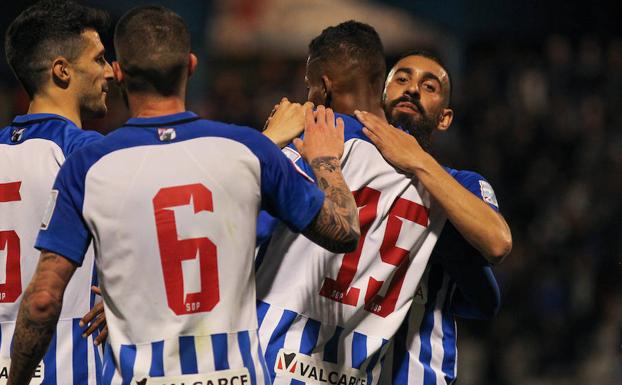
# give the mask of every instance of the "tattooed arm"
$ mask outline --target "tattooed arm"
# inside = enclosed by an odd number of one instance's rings
[[[334,115],[331,109],[326,109],[322,106],[318,106],[317,111],[313,113],[310,105],[306,107],[304,143],[301,139],[294,139],[294,144],[303,157],[311,167],[316,177],[319,187],[324,191],[326,198],[320,211],[316,217],[303,233],[314,242],[331,251],[337,253],[353,251],[356,247],[360,236],[360,232],[357,206],[351,193],[343,178],[341,171],[340,159],[343,152],[344,132],[344,122],[340,118],[335,125]]]
[[[43,357],[53,336],[61,310],[64,291],[76,268],[74,264],[67,259],[55,253],[42,251],[35,274],[24,294],[18,315],[13,342],[13,348],[11,356],[11,367],[9,373],[8,385],[15,385],[28,384],[36,367]]]

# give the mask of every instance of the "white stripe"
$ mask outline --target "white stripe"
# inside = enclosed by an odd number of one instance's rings
[[[0,356],[6,358],[10,358],[10,346],[13,335],[14,334],[15,324],[14,322],[6,322],[0,324],[2,336],[2,344],[0,347]]]
[[[383,358],[385,357],[390,345],[389,343],[385,344],[380,350],[380,347],[382,344],[382,340],[372,339],[378,343],[370,343],[368,337],[368,352],[371,351],[369,346],[373,346],[374,352],[379,349],[380,351],[378,356],[378,360],[377,360],[373,369],[372,370],[372,383],[367,385],[371,385],[379,383],[379,378],[382,366],[381,365],[383,362]],[[369,358],[366,366],[366,368],[369,364]],[[371,356],[369,352],[367,356]]]
[[[371,337],[367,337],[366,341],[366,345],[367,357],[361,366],[360,370],[366,372],[370,363],[372,356],[381,348],[382,344],[382,339]],[[380,361],[381,355],[382,357],[382,352],[380,352],[378,360],[376,364],[378,365]]]
[[[284,348],[293,350],[300,351],[300,347],[304,328],[308,319],[300,315],[297,315],[287,332],[285,336],[284,344]]]
[[[73,327],[72,320],[59,320],[56,330],[57,335],[56,344],[56,362],[57,370],[56,372],[57,384],[73,384]]]
[[[229,367],[231,369],[236,369],[243,368],[244,365],[238,341],[238,336],[237,332],[227,333],[227,352]]]
[[[141,379],[145,377],[149,377],[149,372],[151,365],[151,361],[152,353],[151,344],[141,344],[136,346],[136,357],[133,370],[134,377]]]
[[[420,331],[421,325],[425,311],[425,304],[413,303],[408,323],[407,338],[404,342],[407,350],[408,361],[408,385],[423,385],[424,370],[423,366],[419,359],[421,351],[421,336]]]
[[[194,338],[197,358],[197,366],[199,373],[207,373],[215,371],[213,351],[211,336],[198,336]]]
[[[340,338],[338,353],[339,353],[338,358],[338,363],[342,363],[346,366],[352,368],[353,366],[353,332],[349,332],[344,337],[345,329]]]
[[[277,326],[283,314],[283,310],[278,308],[274,306],[270,306],[267,311],[264,318],[261,326],[259,330],[259,334],[261,345],[264,350],[268,348],[270,338]]]
[[[163,352],[163,356],[164,376],[170,376],[181,375],[181,368],[179,344],[179,340],[176,338],[172,338],[164,341]]]
[[[436,385],[445,385],[445,382],[442,370],[442,365],[444,354],[443,339],[442,316],[443,305],[447,294],[449,279],[447,274],[443,274],[443,279],[441,287],[437,294],[434,312],[434,323],[430,339],[432,348],[432,355],[430,365],[436,376]]]
[[[89,335],[87,338],[87,347],[86,345],[87,350],[88,370],[88,374],[89,384],[94,385],[96,384],[95,376],[97,375],[95,361],[96,359],[94,351],[95,346],[94,343],[93,335]]]
[[[266,364],[265,359],[265,355],[264,353],[265,349],[263,345],[260,345],[260,342],[258,331],[256,333],[252,333],[251,337],[252,345],[252,351],[251,353],[253,356],[255,367],[258,368],[256,372],[258,385],[271,385],[265,383],[264,379],[266,375],[270,379],[269,371]],[[258,350],[258,344],[262,349]],[[258,354],[262,354],[260,358]],[[257,353],[259,351],[262,353]]]

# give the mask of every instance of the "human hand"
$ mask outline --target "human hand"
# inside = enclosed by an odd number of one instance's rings
[[[305,116],[304,112],[307,105],[312,107],[314,103],[307,102],[303,105],[296,103],[292,103],[286,98],[282,98],[280,103],[274,107],[270,116],[266,122],[263,133],[269,138],[278,146],[282,148],[289,144],[292,140],[300,135],[304,128]]]
[[[103,302],[98,302],[80,321],[79,326],[83,328],[87,325],[90,326],[83,332],[82,337],[85,338],[92,334],[98,329],[103,326],[99,334],[94,341],[95,345],[98,345],[102,343],[106,340],[108,333],[108,329],[104,311]],[[101,296],[101,292],[99,288],[92,285],[91,290],[96,294]]]
[[[423,155],[427,154],[413,136],[393,126],[383,119],[371,113],[363,111],[355,111],[355,115],[364,126],[363,132],[374,144],[389,163],[395,167],[409,174],[414,174],[419,167],[419,162]]]
[[[298,138],[294,139],[293,143],[306,162],[311,165],[315,159],[326,158],[335,158],[339,160],[343,154],[344,146],[344,121],[339,117],[336,122],[332,109],[326,108],[322,105],[318,106],[315,112],[312,109],[312,105],[305,104],[305,128],[304,141]]]

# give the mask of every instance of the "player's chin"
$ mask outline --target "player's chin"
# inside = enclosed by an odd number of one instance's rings
[[[82,113],[84,119],[97,119],[102,118],[106,115],[107,111],[107,107],[104,101],[103,103],[96,105],[98,106],[89,106],[91,107],[85,109]]]

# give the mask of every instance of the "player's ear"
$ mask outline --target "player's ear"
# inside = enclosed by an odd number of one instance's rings
[[[322,80],[324,95],[325,99],[332,91],[332,82],[330,79],[327,75],[322,75],[321,80]]]
[[[123,81],[124,76],[122,70],[118,61],[113,61],[112,64],[112,66],[114,77],[117,83],[122,83]]]
[[[71,74],[71,67],[69,63],[66,58],[62,57],[58,57],[54,59],[52,66],[52,78],[55,84],[60,87],[66,89],[69,85]]]
[[[445,131],[448,129],[452,122],[453,118],[453,110],[452,110],[448,108],[444,108],[441,112],[440,114],[439,121],[437,125],[437,129],[440,131]]]
[[[197,67],[198,63],[198,59],[194,53],[190,53],[189,55],[188,70],[188,76],[191,77],[195,71]]]

